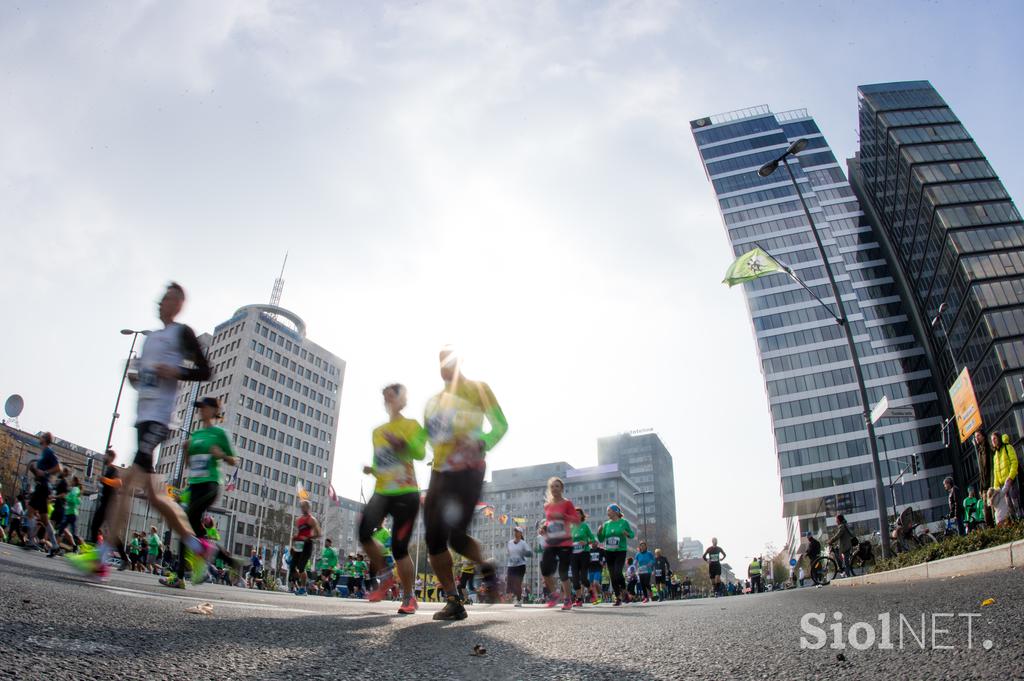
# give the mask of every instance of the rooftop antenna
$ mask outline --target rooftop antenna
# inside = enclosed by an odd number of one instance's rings
[[[288,257],[288,252],[286,251],[280,274],[275,280],[270,300],[270,305],[275,306],[279,306],[283,290],[284,282],[283,276]]]

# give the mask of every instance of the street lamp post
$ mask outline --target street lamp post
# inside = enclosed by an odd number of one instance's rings
[[[634,493],[634,497],[641,496],[641,510],[644,535],[644,540],[649,542],[646,510],[646,502],[645,504],[646,495],[654,493],[650,490],[644,490]]]
[[[128,369],[133,355],[136,342],[139,335],[147,336],[151,332],[147,330],[137,331],[130,329],[123,329],[119,332],[123,335],[131,335],[133,338],[129,353],[126,361],[118,391],[107,439],[104,451],[109,450],[111,446],[112,436],[116,421],[119,417],[118,410]]]
[[[757,171],[761,177],[768,177],[777,169],[780,162],[785,166],[807,219],[824,267],[838,311],[836,322],[843,328],[852,358],[855,376],[857,380],[862,410],[862,415],[867,431],[867,439],[874,476],[877,512],[883,557],[887,557],[891,555],[885,497],[880,464],[874,430],[869,411],[869,401],[860,361],[853,334],[830,263],[814,221],[803,194],[788,161],[789,156],[795,156],[807,147],[807,140],[801,138],[792,143],[788,149],[778,158],[764,165]]]

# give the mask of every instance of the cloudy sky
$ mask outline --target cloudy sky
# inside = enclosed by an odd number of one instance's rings
[[[383,419],[378,389],[395,379],[409,385],[413,416],[439,384],[435,356],[440,343],[457,342],[467,352],[467,374],[489,381],[510,418],[510,433],[490,457],[492,469],[562,459],[579,466],[596,464],[596,437],[637,428],[656,428],[674,455],[679,532],[706,541],[714,534],[737,557],[785,542],[777,470],[764,390],[741,291],[719,285],[731,253],[688,127],[692,118],[760,104],[810,110],[841,158],[856,150],[856,85],[891,80],[930,79],[973,133],[1014,196],[1023,194],[1021,8],[1015,2],[506,2],[242,2],[2,3],[0,9],[0,217],[6,330],[0,337],[0,392],[27,398],[21,425],[101,450],[127,344],[118,328],[155,326],[154,301],[169,278],[183,282],[192,297],[181,320],[207,331],[243,304],[267,300],[285,250],[290,252],[283,303],[306,319],[310,337],[348,361],[333,485],[343,494],[358,497],[371,428]],[[130,394],[114,445],[131,451],[133,411]]]

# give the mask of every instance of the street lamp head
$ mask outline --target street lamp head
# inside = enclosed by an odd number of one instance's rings
[[[800,138],[792,143],[788,149],[785,155],[795,155],[799,153],[804,150],[807,146],[808,142],[806,138]]]
[[[131,335],[135,333],[135,331],[130,329],[123,329],[119,332],[123,335]]]
[[[778,160],[774,160],[764,165],[758,170],[758,174],[762,177],[767,177],[774,173],[774,171],[778,168],[779,162]]]

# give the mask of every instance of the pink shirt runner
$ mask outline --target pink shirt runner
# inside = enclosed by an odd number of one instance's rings
[[[571,527],[581,521],[573,503],[566,498],[559,502],[545,505],[546,531],[545,545],[551,547],[572,547]]]

